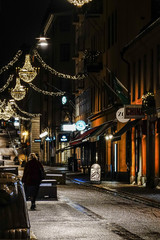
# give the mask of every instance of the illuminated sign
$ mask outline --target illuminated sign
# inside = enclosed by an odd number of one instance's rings
[[[124,113],[124,108],[120,108],[116,113],[116,117],[118,121],[124,123],[129,121],[130,120],[124,117],[125,116]]]
[[[46,131],[44,132],[39,135],[40,137],[41,138],[42,138],[48,135],[48,132]]]
[[[37,143],[41,142],[41,139],[34,139],[34,142]]]
[[[52,141],[52,138],[51,138],[47,136],[45,139],[45,141]]]
[[[72,131],[76,131],[76,125],[74,124],[63,124],[62,127],[62,131],[69,131],[67,132]]]
[[[62,142],[69,142],[70,138],[70,135],[68,134],[59,134],[59,141]]]
[[[80,120],[76,122],[76,129],[79,131],[83,131],[86,127],[86,123],[82,120]]]
[[[62,103],[64,106],[67,102],[67,98],[68,97],[64,96],[62,98]]]
[[[125,118],[131,118],[129,119],[135,118],[133,119],[142,118],[144,117],[144,114],[142,110],[142,105],[125,105],[124,108],[124,112]]]

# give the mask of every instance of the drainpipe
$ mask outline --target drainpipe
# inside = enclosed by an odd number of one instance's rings
[[[125,48],[120,52],[121,58],[127,65],[128,69],[128,78],[127,76],[128,82],[128,96],[129,102],[131,102],[130,97],[131,88],[130,77],[130,64],[124,57],[124,53],[126,49]],[[131,167],[132,157],[130,153],[130,159],[126,159],[127,166],[128,178],[129,184],[132,180],[133,175],[132,177],[131,175]],[[132,132],[130,135],[130,142],[131,140]],[[128,156],[128,154],[125,155]]]
[[[128,78],[127,76],[128,80],[128,97],[130,101],[130,93],[131,89],[130,78],[130,64],[124,57],[125,48],[120,52],[121,58],[127,65],[128,67]]]

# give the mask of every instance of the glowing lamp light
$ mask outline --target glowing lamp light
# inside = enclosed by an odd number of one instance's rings
[[[113,135],[111,134],[107,135],[106,134],[105,138],[107,141],[112,139],[113,137]]]
[[[39,39],[38,46],[44,47],[48,46],[48,43],[45,37],[40,37]]]
[[[19,74],[18,72],[20,78],[24,81],[28,83],[29,82],[33,81],[33,80],[37,75],[37,73],[36,68],[32,67],[30,59],[30,55],[28,53],[25,57],[25,62],[23,67],[21,69],[20,67]]]
[[[28,131],[25,131],[21,134],[24,136],[28,136]]]

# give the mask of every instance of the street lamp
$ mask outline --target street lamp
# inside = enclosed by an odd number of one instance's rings
[[[47,39],[50,39],[45,37],[41,37],[39,38],[35,38],[40,40],[38,41],[37,45],[43,47],[47,47],[48,45]]]

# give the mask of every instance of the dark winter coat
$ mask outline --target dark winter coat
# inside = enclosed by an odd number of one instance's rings
[[[22,180],[22,182],[26,185],[30,186],[39,185],[42,179],[42,172],[44,172],[44,170],[42,164],[35,158],[33,158],[33,159],[27,162],[25,166],[23,175]]]

